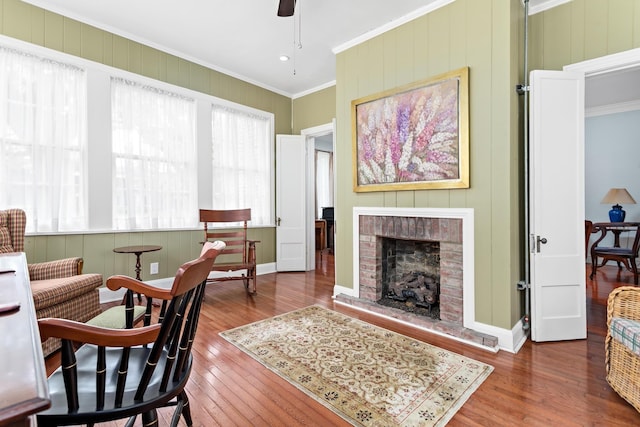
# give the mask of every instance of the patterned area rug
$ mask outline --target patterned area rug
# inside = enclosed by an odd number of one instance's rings
[[[221,336],[288,381],[354,425],[369,426],[443,426],[449,420],[493,370],[492,366],[370,324],[318,306],[305,308],[220,333]]]

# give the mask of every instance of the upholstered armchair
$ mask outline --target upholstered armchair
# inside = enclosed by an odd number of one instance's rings
[[[26,222],[26,215],[24,211],[20,209],[8,209],[10,210],[0,211],[0,253],[15,252],[24,252],[24,245]],[[82,274],[83,259],[78,257],[59,260],[32,264],[28,264],[30,280],[43,280],[66,277]]]
[[[83,260],[80,256],[65,259],[39,263],[28,264],[29,275],[37,318],[53,317],[85,322],[100,313],[99,294],[98,288],[103,285],[102,274],[82,274]],[[26,223],[27,219],[24,211],[19,209],[0,210],[0,253],[19,252],[24,252],[24,244]],[[52,339],[43,343],[43,351],[45,356],[56,350],[59,346],[59,340]]]

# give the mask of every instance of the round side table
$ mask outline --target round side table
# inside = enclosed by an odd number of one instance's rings
[[[136,254],[136,263],[135,267],[136,277],[137,280],[141,280],[141,263],[140,258],[142,253],[157,251],[162,249],[162,246],[156,245],[136,245],[132,246],[119,247],[112,250],[117,253]]]
[[[156,245],[135,245],[133,246],[129,246],[114,248],[113,251],[117,253],[134,254],[136,255],[136,262],[135,266],[136,278],[137,280],[141,281],[141,263],[140,259],[142,253],[157,251],[162,249],[162,246]],[[139,303],[143,300],[139,292],[138,295],[138,301]]]

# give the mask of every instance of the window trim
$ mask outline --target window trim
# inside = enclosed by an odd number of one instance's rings
[[[112,194],[112,179],[111,162],[104,162],[105,157],[111,159],[111,90],[110,85],[111,77],[122,78],[176,93],[196,99],[196,120],[198,203],[202,207],[210,206],[212,202],[212,183],[210,167],[211,151],[211,121],[210,109],[212,104],[233,108],[267,118],[270,126],[269,147],[271,169],[270,178],[271,223],[255,227],[260,228],[275,227],[275,114],[159,80],[117,68],[48,48],[12,38],[4,35],[0,35],[0,44],[8,47],[53,60],[70,64],[86,70],[87,82],[87,129],[88,146],[87,161],[88,176],[87,180],[89,217],[87,230],[70,232],[33,232],[28,235],[61,235],[159,231],[196,230],[200,227],[142,230],[113,230],[111,220],[112,204],[111,197],[103,197],[104,194]]]

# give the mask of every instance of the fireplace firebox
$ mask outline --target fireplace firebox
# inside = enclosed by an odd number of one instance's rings
[[[436,242],[409,240],[381,237],[381,297],[377,302],[378,304],[439,320],[440,270],[440,243]]]

